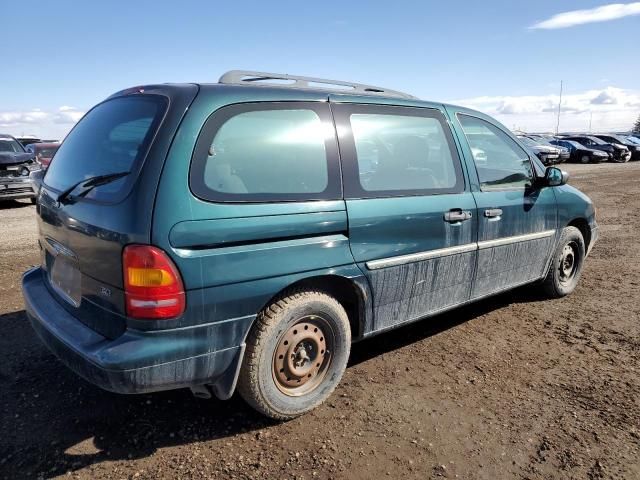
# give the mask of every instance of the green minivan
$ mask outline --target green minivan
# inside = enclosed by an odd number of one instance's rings
[[[112,392],[135,393],[189,387],[197,397],[228,399],[236,389],[249,404],[270,417],[284,420],[306,413],[327,399],[345,371],[352,342],[526,284],[555,299],[574,290],[585,259],[597,238],[595,210],[589,198],[567,184],[568,175],[555,167],[547,168],[501,124],[481,113],[461,107],[422,101],[401,92],[361,84],[262,72],[231,71],[214,84],[169,84],[142,86],[118,92],[90,110],[66,137],[44,177],[37,204],[41,264],[25,273],[22,283],[28,317],[39,337],[63,363],[90,382]]]

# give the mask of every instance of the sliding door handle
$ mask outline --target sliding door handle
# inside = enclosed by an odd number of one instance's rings
[[[502,216],[503,212],[503,210],[499,208],[495,208],[491,209],[488,209],[484,211],[484,216],[488,218],[494,218]]]
[[[453,209],[444,213],[444,221],[451,223],[455,223],[470,220],[472,217],[472,211],[464,211],[461,209]]]

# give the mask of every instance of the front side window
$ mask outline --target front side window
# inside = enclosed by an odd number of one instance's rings
[[[498,127],[480,118],[459,114],[458,117],[473,154],[482,190],[522,188],[531,187],[534,178],[533,169],[528,154],[510,137]],[[478,161],[478,152],[482,152],[482,161]]]
[[[205,199],[227,201],[281,201],[303,199],[313,200],[339,196],[339,184],[336,193],[335,172],[328,157],[335,156],[334,148],[335,134],[331,125],[323,115],[330,113],[322,107],[303,108],[299,105],[287,105],[283,103],[277,106],[261,105],[237,105],[224,108],[212,117],[198,139],[191,179],[194,192]]]
[[[351,134],[341,135],[341,150],[350,198],[364,198],[394,196],[423,195],[462,192],[465,186],[458,157],[445,121],[437,110],[373,105],[337,105],[335,109],[340,129]]]

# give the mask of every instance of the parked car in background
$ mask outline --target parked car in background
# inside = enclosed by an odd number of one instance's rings
[[[30,198],[35,204],[35,199],[37,192],[37,187],[33,179],[33,175],[42,169],[35,160],[33,154],[28,152],[24,149],[23,145],[10,135],[0,134],[0,200]]]
[[[519,135],[518,138],[534,152],[544,165],[551,165],[558,162],[560,155],[560,148],[550,145],[546,145],[532,139],[527,136]]]
[[[560,139],[551,140],[551,143],[560,146],[567,148],[570,153],[570,157],[569,161],[580,163],[599,163],[609,161],[609,155],[607,152],[590,148],[572,140]]]
[[[628,140],[625,136],[621,135],[613,134],[594,134],[594,136],[608,143],[613,144],[618,144],[623,146],[627,148],[631,154],[630,160],[640,160],[640,146],[632,141]]]
[[[487,115],[463,107],[423,101],[404,93],[373,86],[280,74],[233,71],[222,76],[218,84],[153,84],[117,92],[90,110],[68,134],[47,171],[38,199],[38,227],[41,264],[23,275],[22,286],[28,319],[43,342],[71,369],[100,387],[125,394],[189,387],[196,396],[230,398],[236,389],[252,407],[282,421],[312,410],[328,398],[344,374],[353,342],[526,284],[549,298],[560,298],[575,290],[587,255],[598,237],[594,206],[587,196],[567,184],[568,174],[555,167],[546,167],[504,126]],[[349,93],[336,93],[335,84],[350,87]],[[285,87],[268,80],[294,81]]]
[[[628,149],[622,145],[608,143],[594,136],[588,135],[568,135],[561,138],[563,139],[576,141],[587,147],[594,149],[605,151],[610,154],[610,161],[621,163],[629,162],[631,155]]]
[[[551,140],[554,140],[554,138],[546,135],[536,134],[525,134],[524,136],[530,138],[540,144],[550,146],[559,149],[559,157],[556,163],[562,163],[570,159],[570,152],[568,148],[553,143]]]
[[[34,154],[36,161],[41,165],[44,170],[46,170],[50,163],[53,156],[61,144],[57,143],[34,143],[26,146],[25,150],[33,154]]]

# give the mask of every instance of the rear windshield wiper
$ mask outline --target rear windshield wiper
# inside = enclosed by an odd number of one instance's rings
[[[78,188],[82,188],[82,190],[75,196],[82,197],[89,193],[94,187],[106,184],[121,178],[130,174],[130,171],[124,171],[109,174],[99,175],[82,180],[74,184],[59,194],[56,200],[59,203],[64,203],[70,196],[72,192]]]

